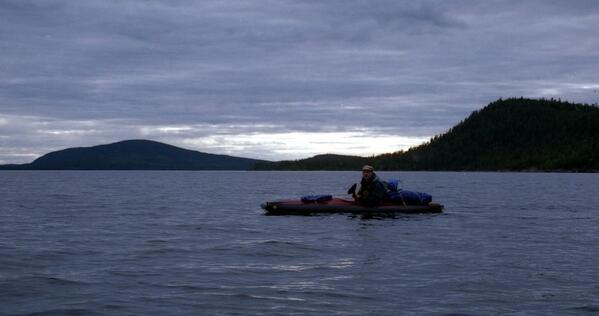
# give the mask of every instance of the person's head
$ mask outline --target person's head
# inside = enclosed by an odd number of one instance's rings
[[[372,166],[368,165],[364,165],[362,168],[362,174],[363,178],[367,179],[368,180],[372,178],[374,174],[374,169]]]

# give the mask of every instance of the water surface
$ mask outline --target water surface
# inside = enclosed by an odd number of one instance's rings
[[[599,208],[599,174],[388,172],[379,174],[384,178],[401,177],[404,188],[431,193],[436,201],[446,205],[444,214],[413,215],[369,220],[341,214],[321,216],[264,216],[259,206],[263,201],[319,193],[343,195],[346,189],[361,176],[359,172],[315,172],[61,171],[0,171],[0,315],[44,314],[67,315],[185,315],[318,315],[329,314],[352,315],[596,315],[599,311]]]

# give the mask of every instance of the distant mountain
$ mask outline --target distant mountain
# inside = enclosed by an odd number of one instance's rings
[[[148,140],[131,140],[85,148],[71,148],[49,153],[28,164],[0,166],[0,169],[70,170],[357,170],[364,164],[371,164],[378,170],[441,170],[536,171],[599,171],[599,106],[571,103],[557,100],[513,98],[504,100],[500,99],[473,113],[446,133],[433,137],[428,143],[402,151],[370,157],[349,156],[326,154],[300,160],[273,162],[198,152]]]
[[[52,152],[42,156],[29,164],[0,166],[0,169],[55,170],[252,170],[257,162],[264,162],[259,160],[222,155],[218,155],[189,150],[150,140],[127,140],[110,144],[90,147],[72,148]]]
[[[258,170],[355,170],[370,160],[364,157],[343,155],[327,154],[323,154],[322,155],[318,155],[309,158],[292,161],[268,162],[258,162],[255,167]]]
[[[477,111],[442,135],[436,136],[426,143],[408,150],[366,158],[329,155],[326,159],[320,156],[294,161],[256,164],[256,168],[265,169],[294,170],[357,170],[362,164],[367,162],[379,170],[445,170],[532,171],[536,170],[553,171],[599,171],[599,107],[585,104],[578,104],[555,100],[512,98],[496,101]]]

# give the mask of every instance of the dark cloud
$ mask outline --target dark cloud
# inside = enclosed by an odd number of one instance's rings
[[[44,1],[0,0],[0,162],[21,162],[52,149],[139,137],[149,137],[205,151],[218,151],[277,159],[305,155],[280,142],[281,153],[264,154],[273,138],[304,138],[308,147],[324,134],[356,138],[353,144],[345,138],[330,150],[355,153],[365,139],[390,138],[389,152],[395,150],[392,136],[420,140],[445,131],[472,111],[497,98],[514,96],[555,97],[584,102],[597,102],[599,52],[599,6],[596,1],[375,1],[125,1]],[[369,154],[375,149],[369,148],[362,153]]]

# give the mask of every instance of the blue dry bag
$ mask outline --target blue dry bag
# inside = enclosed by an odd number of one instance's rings
[[[426,193],[402,190],[398,192],[390,192],[388,195],[388,199],[395,202],[402,202],[408,205],[426,205],[432,201],[432,196]]]
[[[392,192],[396,192],[402,189],[401,186],[401,181],[398,179],[391,179],[387,181],[386,180],[387,185],[387,189]]]
[[[327,201],[332,200],[332,195],[309,195],[301,197],[301,201],[304,203],[316,203],[323,202]]]

